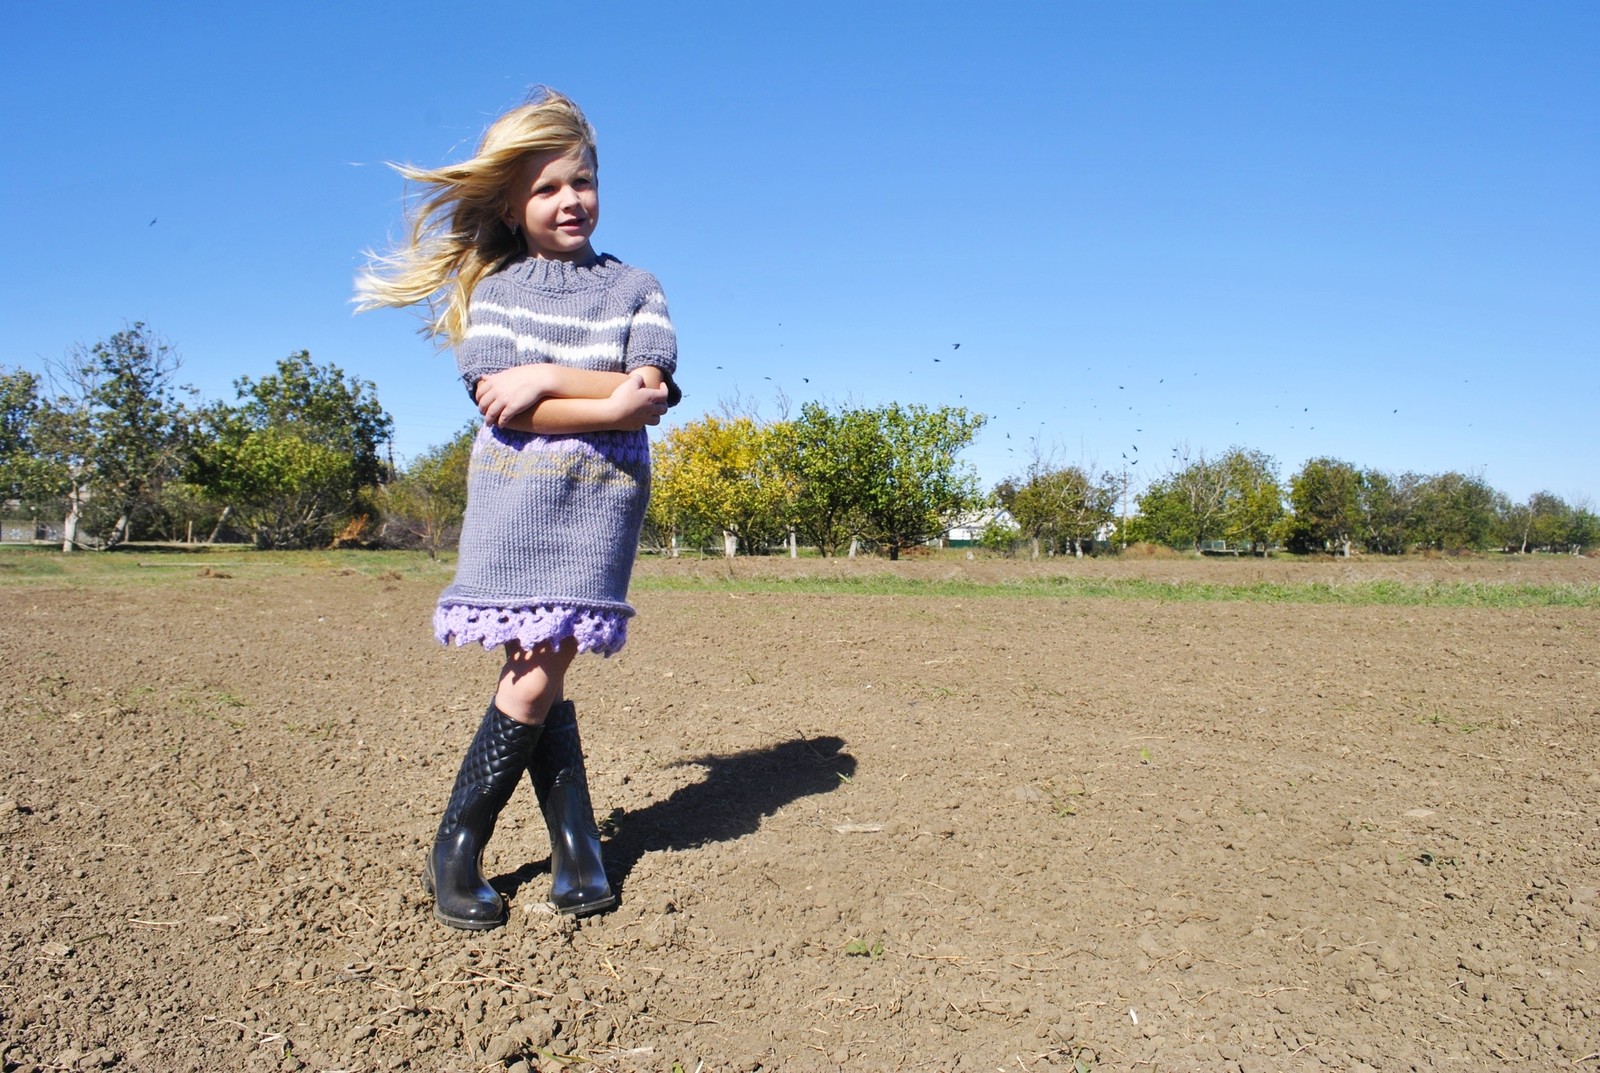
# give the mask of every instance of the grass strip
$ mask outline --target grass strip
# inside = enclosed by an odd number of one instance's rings
[[[1553,607],[1600,608],[1600,585],[1457,582],[1405,582],[1389,580],[1338,582],[1220,584],[1194,581],[1164,581],[1138,578],[1060,577],[1009,580],[995,583],[907,578],[871,574],[858,578],[825,578],[809,577],[742,579],[645,576],[635,578],[635,592],[714,591],[795,594],[904,596],[909,597],[1107,599],[1148,600],[1167,602],[1237,602],[1334,605],[1512,609]]]
[[[263,551],[235,546],[185,548],[162,546],[141,546],[109,552],[83,551],[66,554],[47,548],[8,546],[0,548],[0,587],[33,584],[87,587],[111,585],[157,586],[200,577],[259,579],[290,576],[359,574],[370,577],[430,578],[447,580],[453,572],[454,557],[430,561],[424,553],[412,551],[346,549],[314,551]]]
[[[847,576],[733,577],[713,571],[688,575],[641,570],[634,575],[635,592],[713,592],[963,598],[1121,599],[1166,602],[1233,602],[1496,609],[1600,607],[1600,584],[1505,581],[1374,580],[1211,582],[1205,580],[1062,575],[1018,577],[994,581],[908,577],[873,571]],[[432,561],[421,552],[380,550],[262,551],[238,548],[136,547],[109,553],[81,552],[65,555],[50,549],[8,546],[0,549],[0,588],[33,584],[92,587],[124,585],[141,586],[177,583],[196,577],[231,577],[248,580],[290,576],[347,575],[447,583],[454,569],[453,553]]]

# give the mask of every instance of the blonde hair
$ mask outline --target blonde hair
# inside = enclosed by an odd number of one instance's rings
[[[426,303],[430,315],[422,332],[450,345],[460,341],[467,328],[467,308],[473,289],[483,277],[526,253],[523,241],[505,221],[508,193],[525,158],[535,154],[582,151],[596,167],[597,153],[592,128],[575,102],[542,86],[528,102],[502,115],[487,129],[472,159],[432,170],[391,164],[404,178],[425,188],[421,198],[408,209],[409,239],[386,256],[369,252],[369,264],[357,278],[357,310]]]

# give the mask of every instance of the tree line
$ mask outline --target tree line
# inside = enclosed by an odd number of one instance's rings
[[[1010,555],[1086,554],[1141,542],[1191,550],[1405,553],[1423,550],[1576,552],[1600,544],[1600,520],[1587,503],[1571,504],[1546,491],[1518,503],[1468,473],[1393,474],[1331,458],[1312,458],[1285,481],[1271,456],[1237,446],[1214,458],[1177,450],[1167,472],[1135,491],[1127,473],[1059,463],[1037,451],[1024,469],[985,491],[961,455],[983,427],[985,416],[960,407],[831,406],[810,402],[796,416],[768,422],[744,413],[709,414],[667,430],[653,443],[654,483],[644,540],[663,550],[702,549],[761,554],[803,544],[826,556],[863,548],[895,558],[966,523],[988,547]],[[297,351],[264,377],[235,380],[235,400],[201,403],[175,380],[179,362],[171,346],[140,323],[91,346],[75,348],[41,375],[0,368],[0,500],[57,530],[63,547],[113,548],[130,540],[248,539],[261,548],[317,547],[347,541],[426,547],[432,554],[454,545],[465,506],[467,466],[477,422],[398,469],[384,456],[394,426],[371,385]]]
[[[798,419],[761,423],[747,416],[706,417],[671,430],[655,444],[655,492],[648,520],[654,540],[663,546],[734,547],[759,555],[781,547],[789,534],[827,556],[856,543],[883,550],[891,556],[948,532],[959,521],[994,551],[1014,555],[1083,555],[1145,543],[1180,549],[1265,555],[1270,551],[1391,554],[1503,550],[1577,553],[1600,544],[1600,518],[1585,504],[1572,505],[1549,491],[1515,502],[1479,477],[1458,472],[1393,474],[1327,457],[1310,459],[1285,482],[1272,456],[1237,446],[1216,457],[1179,450],[1168,472],[1135,491],[1128,473],[1059,463],[1039,452],[1023,470],[981,494],[975,477],[957,458],[984,422],[966,410],[889,407],[835,410],[807,403]]]
[[[214,540],[221,533],[242,534],[262,548],[324,547],[353,523],[380,514],[379,492],[390,470],[382,455],[394,423],[378,402],[373,384],[346,376],[336,365],[316,365],[305,350],[285,357],[266,377],[236,379],[234,402],[199,402],[193,389],[176,383],[179,359],[170,345],[140,322],[98,343],[75,348],[40,374],[0,368],[0,495],[11,514],[26,514],[41,529],[58,535],[63,549],[116,547],[130,540]]]
[[[1299,553],[1325,552],[1347,556],[1354,550],[1393,555],[1423,551],[1458,552],[1491,550],[1579,553],[1600,543],[1600,518],[1585,504],[1572,505],[1550,492],[1539,492],[1523,502],[1514,501],[1476,476],[1451,471],[1442,474],[1390,473],[1327,457],[1311,458],[1284,483],[1275,460],[1261,452],[1235,446],[1217,458],[1181,455],[1169,471],[1130,497],[1126,476],[1036,461],[1021,477],[1001,482],[994,498],[1009,514],[993,523],[984,541],[1004,551],[1022,541],[1053,553],[1079,552],[1098,537],[1118,547],[1141,542],[1181,549],[1263,554],[1276,547]]]

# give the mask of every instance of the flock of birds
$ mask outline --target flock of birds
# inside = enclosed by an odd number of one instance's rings
[[[1139,444],[1130,441],[1117,449],[1119,464],[1115,468],[1132,473],[1143,459]],[[952,368],[944,359],[962,350],[963,342],[950,342],[948,355],[940,356],[930,356],[930,364],[948,369]],[[1170,462],[1176,467],[1181,467],[1189,455],[1187,447],[1175,446],[1170,449]],[[1018,447],[1011,431],[1007,431],[1002,434],[1007,444],[1004,449],[1008,455],[1017,455]],[[1115,407],[1137,420],[1145,415],[1134,403]],[[1031,399],[1026,399],[1014,406],[1014,412],[1022,412],[1035,402]],[[1133,425],[1129,422],[1127,426],[1136,434],[1145,432],[1145,424]],[[1102,403],[1096,399],[1090,399],[1089,406],[1090,411],[1099,411]],[[1161,376],[1156,379],[1154,386],[1166,386],[1168,376]],[[1127,392],[1130,385],[1120,382],[1115,389],[1120,392]],[[1310,415],[1312,407],[1302,405],[1299,415]],[[800,382],[809,386],[813,380],[808,376],[799,376]],[[762,379],[769,383],[779,383],[772,375],[763,375]],[[1285,409],[1285,403],[1273,403],[1272,410],[1279,411]],[[908,376],[917,376],[919,369],[910,368],[905,371]],[[1038,450],[1039,436],[1034,436],[1032,450]],[[965,403],[965,393],[958,393],[955,398],[960,402]],[[1305,431],[1315,431],[1317,426],[1313,424],[1306,424]],[[1197,370],[1190,372],[1191,377],[1198,379],[1202,373]],[[1299,421],[1285,425],[1290,430],[1295,430]],[[1399,415],[1400,407],[1393,407],[1390,415]],[[1046,429],[1046,424],[1041,422],[1039,428],[1041,435]],[[957,364],[957,368],[968,366],[969,362],[964,361]],[[1233,421],[1234,427],[1242,427],[1242,420]],[[1093,366],[1085,368],[1085,373],[1093,373]],[[715,370],[724,371],[724,366],[716,365]],[[1175,402],[1169,401],[1167,405],[1172,406]],[[783,348],[781,341],[776,347]],[[1129,397],[1123,396],[1119,403]],[[781,329],[783,324],[776,325]]]

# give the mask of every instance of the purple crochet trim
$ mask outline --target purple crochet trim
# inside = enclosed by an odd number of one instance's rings
[[[440,643],[462,645],[477,642],[487,649],[515,640],[526,649],[544,643],[559,643],[569,638],[576,639],[579,652],[594,652],[607,657],[621,650],[626,642],[627,615],[621,612],[559,605],[544,605],[516,608],[482,607],[455,604],[435,608],[434,631]]]

